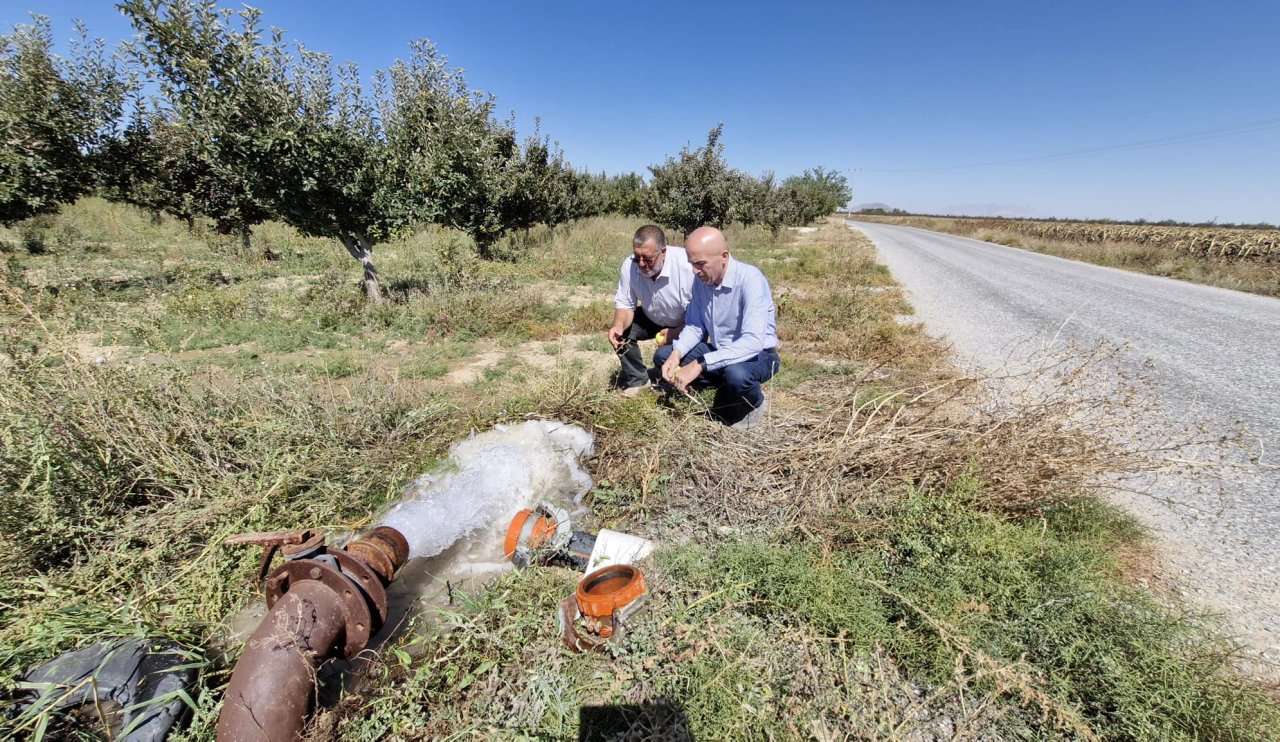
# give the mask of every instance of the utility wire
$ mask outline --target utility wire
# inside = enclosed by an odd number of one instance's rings
[[[902,169],[867,169],[863,172],[886,173],[912,173],[935,172],[1004,165],[1038,162],[1044,162],[1153,148],[1201,141],[1218,138],[1260,132],[1280,127],[1280,118],[1274,118],[1254,122],[1127,143],[1039,156],[948,166]]]

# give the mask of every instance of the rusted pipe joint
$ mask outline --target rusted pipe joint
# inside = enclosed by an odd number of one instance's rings
[[[409,546],[405,537],[396,529],[386,526],[379,526],[360,538],[347,545],[345,550],[361,560],[375,571],[385,584],[391,582],[395,573],[407,560],[409,552]]]
[[[364,648],[372,634],[380,629],[387,617],[387,600],[385,587],[408,558],[409,547],[403,535],[392,527],[380,526],[349,544],[346,549],[328,551],[310,558],[285,561],[268,576],[265,585],[267,605],[269,609],[294,586],[306,580],[319,581],[332,591],[335,597],[344,607],[345,625],[343,655],[349,659]]]
[[[294,742],[303,728],[314,694],[316,668],[330,653],[331,647],[340,640],[344,624],[343,605],[320,580],[306,580],[279,600],[250,639],[236,667],[225,695],[217,726],[217,739],[221,742]]]
[[[217,732],[219,741],[265,740],[275,741],[295,740],[303,726],[314,694],[315,670],[322,661],[339,653],[349,659],[364,649],[372,635],[383,625],[387,616],[386,586],[408,558],[409,547],[402,533],[385,525],[352,542],[346,549],[328,550],[308,532],[283,532],[276,534],[253,534],[232,543],[258,543],[272,551],[285,545],[296,546],[295,558],[287,559],[266,578],[265,587],[268,614],[251,638],[234,671],[227,690]]]

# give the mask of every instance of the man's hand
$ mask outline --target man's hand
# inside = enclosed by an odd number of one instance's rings
[[[680,367],[681,355],[679,351],[673,350],[670,356],[663,365],[661,371],[662,378],[669,383],[675,384],[675,376]]]
[[[700,362],[695,361],[685,366],[678,368],[670,382],[681,392],[687,392],[689,387],[702,373],[703,367]]]
[[[658,346],[673,344],[683,330],[683,323],[681,326],[665,328],[660,332],[664,333],[659,338]]]
[[[615,352],[619,352],[628,342],[624,336],[633,323],[635,316],[635,310],[615,308],[612,324],[607,333],[607,337]]]

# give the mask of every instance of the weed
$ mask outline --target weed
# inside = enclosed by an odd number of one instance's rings
[[[579,350],[591,352],[611,352],[612,348],[603,333],[597,333],[581,338],[578,342],[576,347]]]
[[[400,367],[400,372],[409,378],[438,379],[448,373],[449,367],[446,362],[434,359],[421,359]]]
[[[345,378],[358,374],[363,368],[363,364],[344,352],[326,356],[318,367],[318,373],[326,378],[335,379]]]
[[[520,365],[519,358],[513,354],[508,354],[502,358],[499,362],[491,366],[486,367],[482,372],[482,379],[484,383],[490,384],[507,376]]]

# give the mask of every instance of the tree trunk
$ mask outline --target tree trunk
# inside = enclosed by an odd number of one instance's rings
[[[367,299],[374,303],[380,303],[382,299],[378,271],[372,259],[374,243],[365,235],[343,235],[338,238],[352,256],[361,262],[363,268],[365,291]]]
[[[252,227],[246,224],[241,230],[242,248],[247,254],[252,248]],[[262,255],[265,260],[270,261],[275,261],[281,259],[282,253],[273,249],[268,243],[263,249]]]

